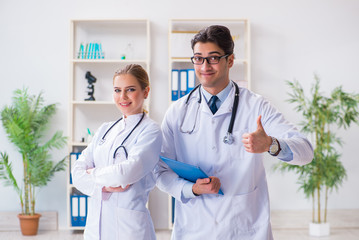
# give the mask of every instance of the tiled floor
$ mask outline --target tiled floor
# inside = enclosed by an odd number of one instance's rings
[[[322,237],[318,238],[314,237],[308,237],[308,229],[295,229],[291,230],[289,229],[285,230],[283,229],[277,230],[273,229],[274,240],[359,240],[359,228],[349,228],[347,229],[332,229],[330,237]],[[6,232],[0,232],[0,239],[3,240],[67,240],[81,240],[83,239],[81,231],[72,231],[60,230],[58,231],[40,231],[37,236],[22,236],[20,232],[16,231]],[[163,230],[161,231],[157,231],[157,240],[170,240],[170,231]]]

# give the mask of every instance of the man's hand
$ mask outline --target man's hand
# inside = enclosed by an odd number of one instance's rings
[[[208,194],[217,194],[219,191],[221,184],[219,178],[211,176],[212,177],[201,179],[197,179],[196,183],[193,185],[192,190],[195,195]]]
[[[262,153],[268,151],[272,141],[271,137],[267,135],[262,125],[261,120],[261,114],[257,119],[257,128],[255,132],[250,133],[246,133],[242,135],[242,141],[244,145],[246,151],[252,153]]]

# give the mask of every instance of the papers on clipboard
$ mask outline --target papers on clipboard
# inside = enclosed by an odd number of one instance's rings
[[[181,162],[168,158],[161,156],[159,157],[175,172],[178,176],[194,183],[195,183],[197,179],[202,178],[208,178],[208,175],[202,171],[199,167],[188,164]],[[223,193],[221,189],[220,189],[218,193],[219,194],[223,195]]]

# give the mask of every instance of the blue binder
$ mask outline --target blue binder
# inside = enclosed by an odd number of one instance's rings
[[[70,196],[71,206],[71,225],[74,226],[79,226],[83,227],[86,226],[87,213],[88,207],[88,196],[84,195],[81,195],[73,194]]]
[[[81,152],[71,152],[70,155],[70,165],[69,163],[70,167],[69,165],[70,177],[70,184],[72,184],[72,173],[71,173],[74,162],[78,159],[81,154]]]
[[[194,183],[195,183],[197,179],[208,178],[208,175],[201,170],[198,166],[195,166],[181,162],[168,158],[161,156],[159,157],[175,172],[178,176]],[[219,194],[223,195],[223,193],[221,189],[220,189],[218,193]]]
[[[172,72],[172,82],[171,86],[172,94],[172,101],[175,101],[179,99],[179,70],[175,69],[173,69]]]
[[[181,69],[180,72],[180,87],[179,85],[180,89],[180,96],[179,96],[180,98],[187,94],[187,84],[188,80],[187,73],[187,69]]]
[[[79,222],[78,207],[79,207],[78,200],[78,195],[72,195],[70,196],[71,216],[71,226],[78,226]]]
[[[187,93],[188,93],[195,88],[195,70],[193,69],[188,69],[187,72],[187,80],[188,78],[187,85]]]
[[[88,196],[84,195],[80,195],[79,198],[79,221],[78,226],[86,226],[87,212],[87,208]]]

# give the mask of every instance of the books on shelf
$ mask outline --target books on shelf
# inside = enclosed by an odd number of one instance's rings
[[[85,43],[87,44],[80,43],[79,50],[77,54],[77,59],[104,59],[104,53],[102,50],[102,44],[100,43],[94,43],[90,42],[92,43]]]
[[[194,69],[172,69],[172,82],[171,86],[172,98],[171,96],[172,101],[175,101],[187,94],[195,87],[196,80],[195,73]]]

